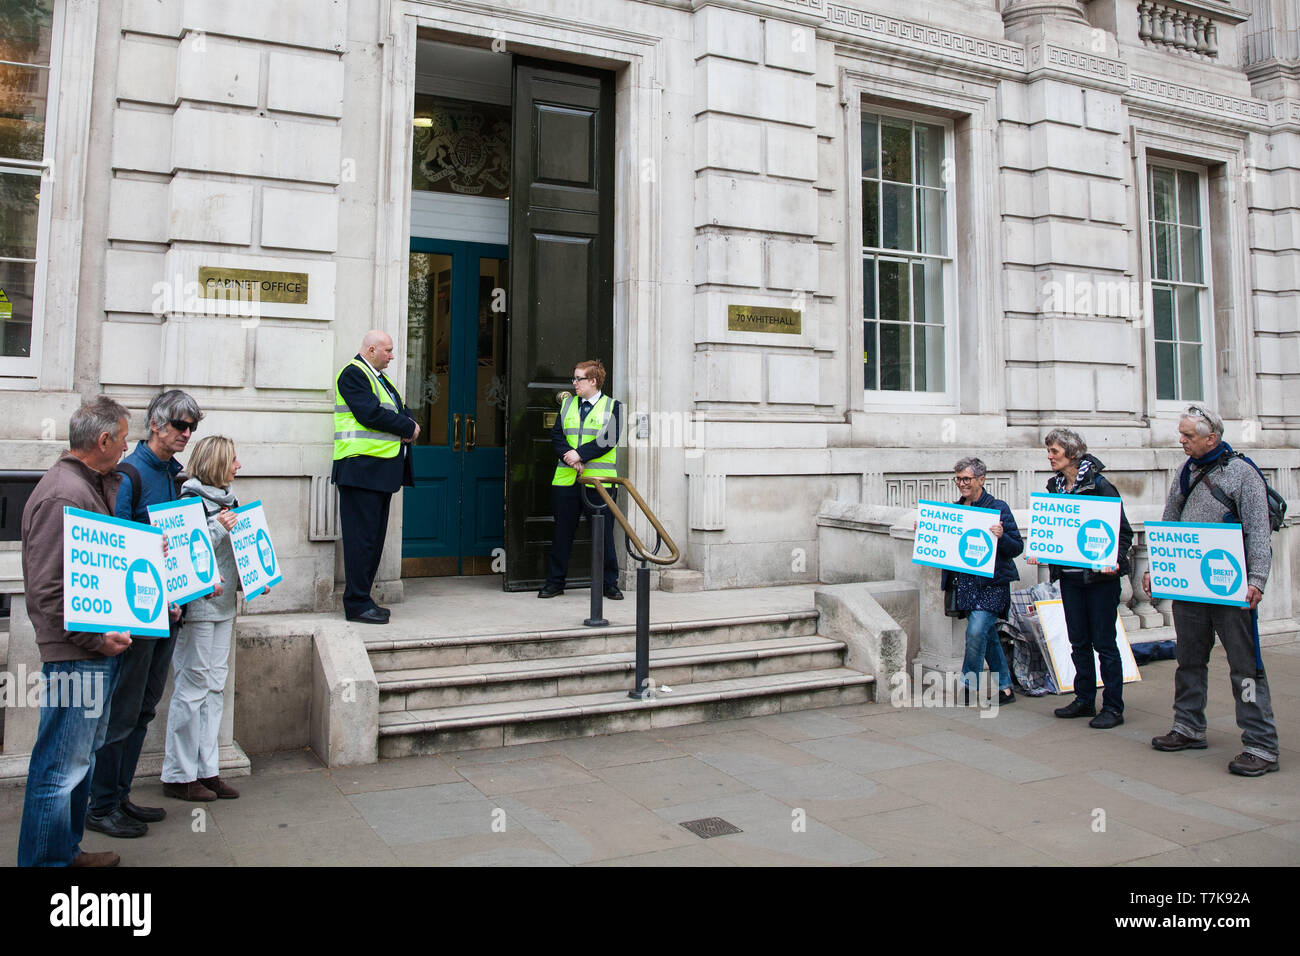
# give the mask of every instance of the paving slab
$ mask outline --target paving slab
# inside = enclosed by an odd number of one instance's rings
[[[719,797],[749,790],[747,785],[693,757],[684,756],[673,759],[603,768],[594,772],[600,779],[619,790],[643,806],[652,809]]]

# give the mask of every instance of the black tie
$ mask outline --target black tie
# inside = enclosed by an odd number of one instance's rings
[[[580,401],[580,426],[592,409],[592,404],[585,400]]]

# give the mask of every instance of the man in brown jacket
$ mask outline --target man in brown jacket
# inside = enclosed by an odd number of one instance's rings
[[[128,410],[105,395],[74,412],[69,427],[70,451],[65,451],[39,482],[28,501],[22,519],[22,558],[26,601],[43,664],[44,687],[38,735],[29,764],[18,849],[18,866],[114,866],[120,861],[117,853],[84,853],[80,851],[94,754],[106,732],[117,656],[132,643],[128,632],[88,633],[66,631],[63,616],[63,519],[65,506],[111,516],[120,479],[113,470],[126,450]]]

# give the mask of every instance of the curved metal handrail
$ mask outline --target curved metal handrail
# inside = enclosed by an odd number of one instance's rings
[[[623,529],[629,542],[637,549],[636,558],[662,566],[670,565],[680,560],[680,551],[648,505],[640,495],[629,479],[618,477],[592,477],[578,476],[578,482],[595,487],[606,505],[610,508],[611,513]],[[657,556],[658,546],[649,553],[623,514],[605,488],[606,483],[625,486],[630,495],[650,522],[660,540],[667,544],[671,554],[666,557]]]

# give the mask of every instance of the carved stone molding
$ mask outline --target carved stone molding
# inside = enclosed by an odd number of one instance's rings
[[[1028,58],[1028,69],[1030,73],[1045,69],[1077,78],[1081,73],[1105,81],[1123,90],[1131,87],[1128,66],[1123,61],[1051,44],[1042,43],[1030,46]]]
[[[1025,51],[1021,45],[976,37],[827,2],[825,6],[829,23],[867,37],[883,39],[938,53],[1000,66],[1021,69],[1026,65]]]
[[[1132,74],[1132,88],[1133,92],[1155,99],[1184,105],[1189,107],[1242,117],[1264,123],[1269,122],[1269,111],[1266,103],[1183,86],[1160,79],[1139,74]]]
[[[885,491],[883,505],[890,507],[914,508],[919,500],[951,502],[956,496],[951,474],[938,475],[898,475],[886,476],[884,481]],[[1006,501],[1011,499],[1013,483],[1011,476],[990,474],[987,475],[985,489],[996,498]]]

